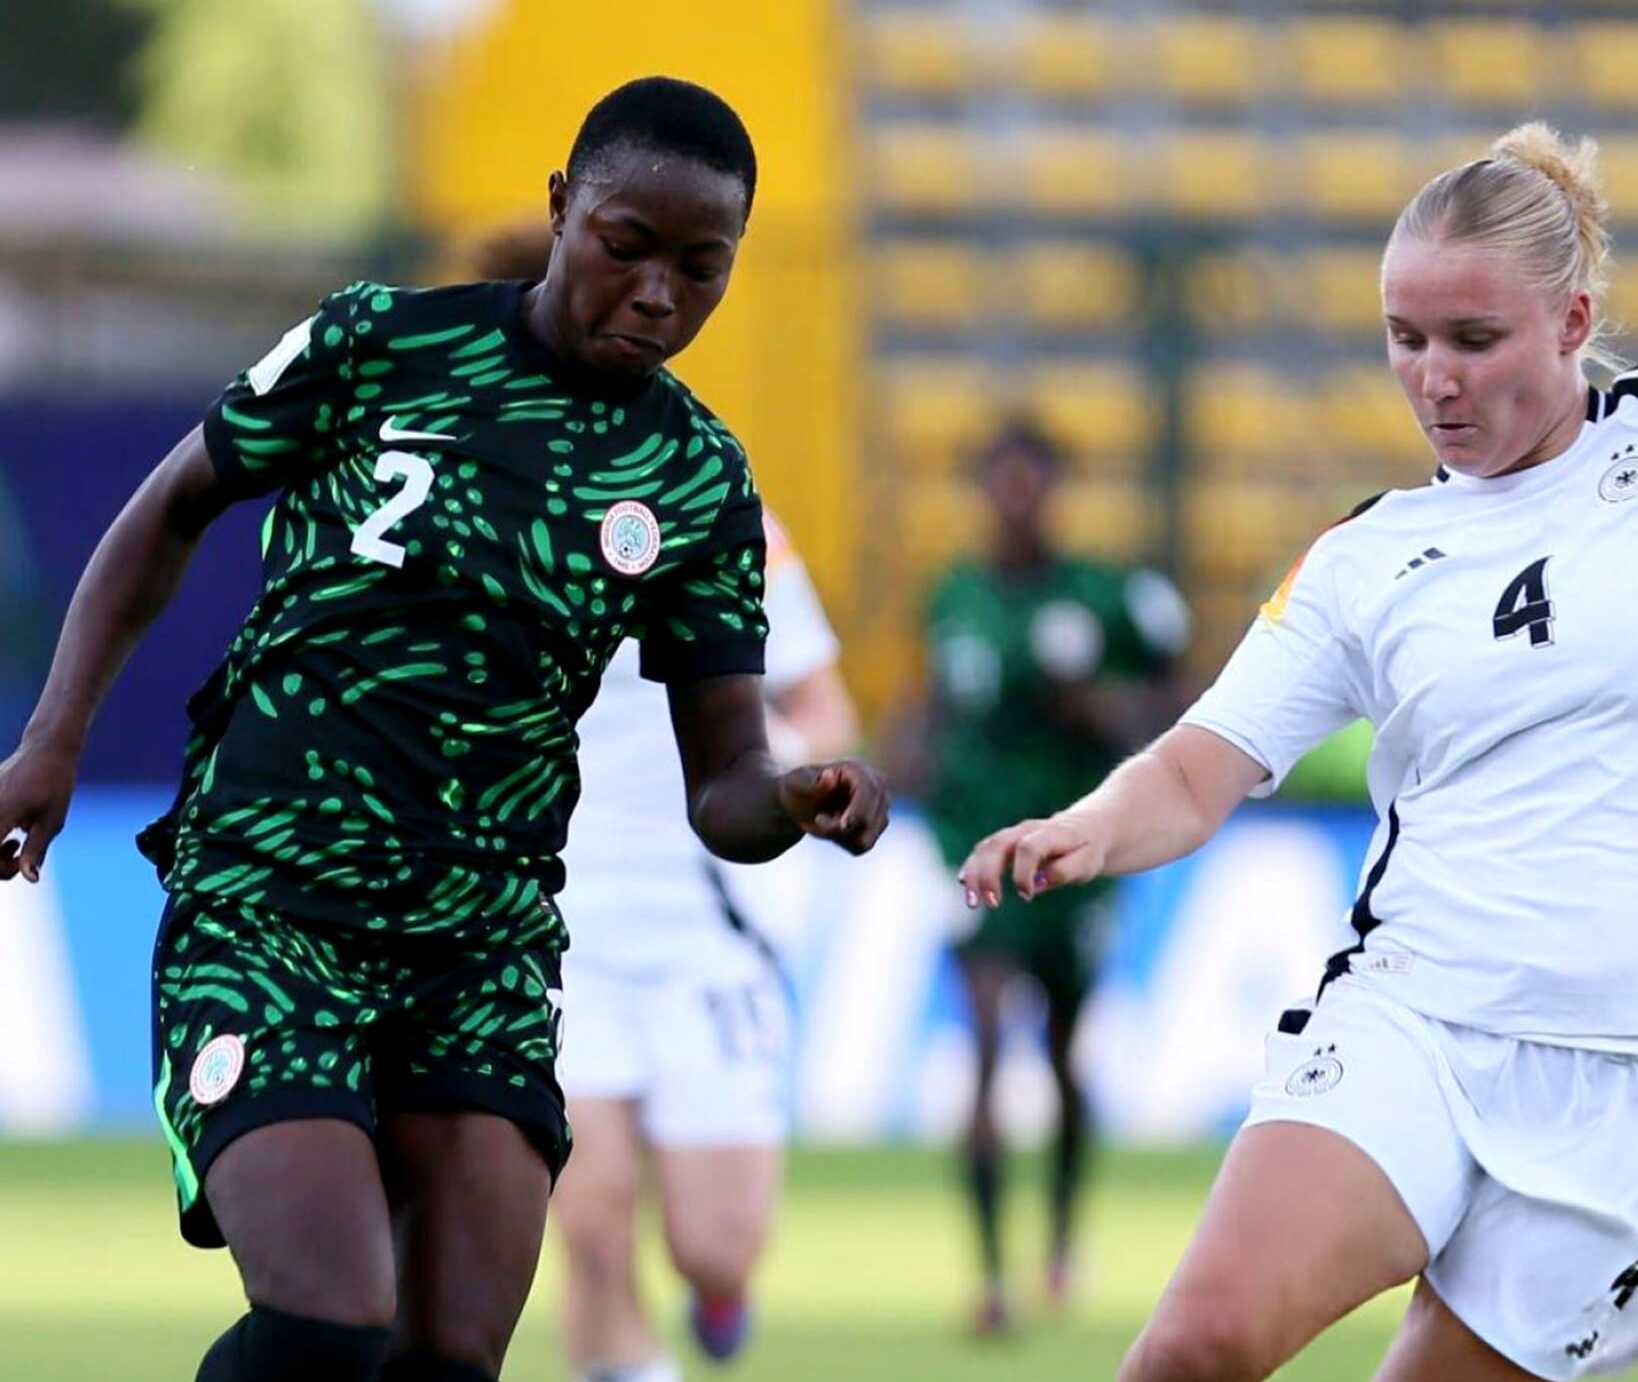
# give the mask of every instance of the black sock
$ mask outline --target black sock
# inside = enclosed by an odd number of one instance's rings
[[[970,1190],[977,1213],[983,1269],[990,1281],[999,1281],[1001,1274],[1001,1255],[999,1221],[1000,1200],[1002,1191],[1002,1158],[999,1149],[992,1145],[969,1144],[967,1151],[967,1167]]]
[[[416,1352],[387,1362],[379,1375],[379,1382],[497,1382],[492,1375],[478,1367],[423,1352]]]
[[[1075,1205],[1077,1200],[1086,1145],[1089,1135],[1089,1116],[1084,1109],[1066,1097],[1053,1153],[1050,1187],[1051,1239],[1054,1253],[1067,1251],[1072,1237]]]
[[[257,1306],[213,1343],[199,1367],[195,1382],[284,1382],[293,1377],[306,1382],[375,1382],[389,1342],[389,1329],[347,1325],[293,1315]]]

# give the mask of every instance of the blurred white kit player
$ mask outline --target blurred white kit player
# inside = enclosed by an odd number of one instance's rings
[[[1183,719],[1220,735],[1270,771],[1257,795],[1273,791],[1300,755],[1334,729],[1362,715],[1378,727],[1368,782],[1381,821],[1367,858],[1352,919],[1359,943],[1333,958],[1313,1013],[1290,1012],[1269,1040],[1267,1076],[1255,1091],[1249,1122],[1298,1121],[1334,1130],[1368,1152],[1392,1181],[1428,1242],[1428,1282],[1468,1328],[1526,1370],[1556,1380],[1617,1368],[1638,1357],[1638,995],[1638,561],[1638,379],[1627,375],[1610,395],[1592,391],[1581,436],[1562,456],[1515,473],[1478,480],[1443,471],[1427,488],[1389,492],[1322,536],[1281,586],[1214,686]]]
[[[636,644],[628,641],[610,664],[598,699],[579,724],[583,789],[566,855],[565,916],[572,919],[572,947],[564,968],[565,1041],[559,1077],[568,1097],[636,1100],[646,1139],[663,1144],[780,1143],[785,1136],[789,998],[770,943],[730,900],[722,874],[689,827],[683,778],[674,745],[664,686],[640,679]],[[766,692],[770,699],[835,661],[839,647],[806,571],[776,521],[768,518]],[[802,747],[779,742],[791,731],[772,714],[769,735],[776,759],[798,762]]]

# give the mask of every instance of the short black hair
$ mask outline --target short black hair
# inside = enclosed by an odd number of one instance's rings
[[[741,179],[745,194],[745,214],[748,219],[756,187],[757,165],[750,137],[738,115],[721,97],[699,85],[675,78],[652,76],[628,82],[602,98],[588,113],[571,148],[566,173],[569,183],[592,175],[591,170],[603,155],[625,146],[683,155]]]
[[[1025,415],[1015,415],[1004,419],[991,436],[979,449],[976,459],[976,468],[981,474],[1006,456],[1020,454],[1031,460],[1040,470],[1052,477],[1060,476],[1064,468],[1065,456],[1063,447],[1035,418]]]

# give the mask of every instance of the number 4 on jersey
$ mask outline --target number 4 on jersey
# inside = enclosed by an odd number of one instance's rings
[[[1540,647],[1552,644],[1553,604],[1547,595],[1545,570],[1550,557],[1544,556],[1529,565],[1510,581],[1502,593],[1493,617],[1494,634],[1497,640],[1511,638],[1528,629],[1531,647]]]

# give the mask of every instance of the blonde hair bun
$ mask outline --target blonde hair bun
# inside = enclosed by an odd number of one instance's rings
[[[1493,157],[1509,158],[1544,175],[1560,189],[1573,210],[1589,283],[1596,295],[1603,287],[1605,265],[1610,253],[1609,206],[1604,193],[1597,140],[1584,135],[1572,145],[1558,130],[1540,120],[1521,124],[1495,140],[1491,147]]]

